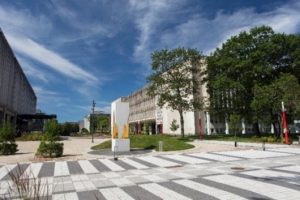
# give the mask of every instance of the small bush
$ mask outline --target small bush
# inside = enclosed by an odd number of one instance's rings
[[[60,128],[56,120],[52,120],[48,121],[45,127],[45,134],[44,132],[43,140],[48,141],[52,141],[50,142],[56,141],[60,140],[59,139]]]
[[[269,143],[273,143],[277,142],[276,138],[271,136],[270,135],[267,139],[268,144]]]
[[[61,157],[63,154],[63,143],[53,142],[48,142],[42,141],[37,151],[36,155],[44,157]]]
[[[82,134],[89,134],[89,132],[86,128],[82,128],[81,131]]]
[[[9,123],[4,123],[2,127],[0,129],[0,155],[7,155],[14,154],[18,151],[17,146],[17,145],[15,142],[15,130],[11,124]]]
[[[171,122],[170,126],[170,130],[173,132],[175,132],[179,127],[178,123],[177,125],[177,120],[175,119]]]
[[[44,157],[59,157],[63,155],[63,143],[58,143],[57,140],[59,140],[59,135],[60,129],[58,124],[56,120],[50,120],[46,125],[45,132],[42,140],[38,148],[36,155]]]
[[[0,155],[9,155],[14,154],[18,151],[17,146],[18,145],[14,142],[2,142],[4,143],[0,143]]]

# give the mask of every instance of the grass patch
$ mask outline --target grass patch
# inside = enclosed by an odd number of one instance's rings
[[[20,137],[16,138],[17,141],[38,141],[42,140],[43,134],[40,132],[33,132],[31,133],[25,134]]]
[[[188,149],[195,147],[191,144],[185,143],[193,140],[190,138],[183,138],[183,139],[179,137],[164,135],[131,135],[130,138],[130,148],[147,149],[153,149],[158,150],[158,143],[159,141],[163,141],[163,150],[166,151],[172,151]],[[109,140],[97,145],[93,146],[92,148],[93,150],[110,149],[111,147],[111,140]]]

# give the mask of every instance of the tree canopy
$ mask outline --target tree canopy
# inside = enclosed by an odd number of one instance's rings
[[[179,112],[180,117],[180,121],[181,131],[182,137],[184,137],[184,126],[183,111],[190,111],[196,108],[201,108],[202,102],[198,95],[196,93],[200,91],[197,88],[201,71],[201,59],[204,57],[196,49],[192,49],[176,48],[177,49],[156,51],[151,55],[152,61],[152,74],[148,78],[149,87],[148,90],[148,95],[158,97],[158,106],[162,107],[166,106],[174,110]]]
[[[296,77],[295,81],[299,83],[300,77],[300,39],[299,35],[289,35],[281,33],[275,33],[270,27],[264,26],[252,28],[249,32],[242,32],[235,36],[233,36],[224,43],[221,48],[217,48],[208,59],[207,77],[208,85],[208,91],[210,95],[210,110],[226,116],[233,114],[238,114],[249,121],[257,122],[258,114],[256,107],[257,103],[253,103],[254,98],[259,99],[258,95],[263,93],[259,92],[259,88],[272,84],[275,80],[279,81],[279,77],[284,73],[288,73]]]

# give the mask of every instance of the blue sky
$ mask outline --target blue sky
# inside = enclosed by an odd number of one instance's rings
[[[118,97],[126,95],[144,86],[146,76],[151,72],[150,61],[151,52],[165,48],[172,48],[180,46],[195,48],[207,55],[232,35],[258,25],[270,25],[276,32],[295,33],[300,33],[300,1],[252,0],[247,1],[241,0],[148,0],[49,0],[42,1],[36,0],[16,0],[12,1],[0,0],[0,25],[38,97],[38,108],[47,113],[57,114],[59,121],[78,121],[91,110],[92,99],[96,100],[97,110],[110,111],[110,103]]]

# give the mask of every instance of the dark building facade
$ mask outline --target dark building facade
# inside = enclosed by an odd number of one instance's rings
[[[1,29],[0,30],[0,125],[5,121],[9,121],[15,124],[17,115],[24,114],[35,114],[36,110],[36,106],[37,98],[30,84],[23,71],[12,50]]]

